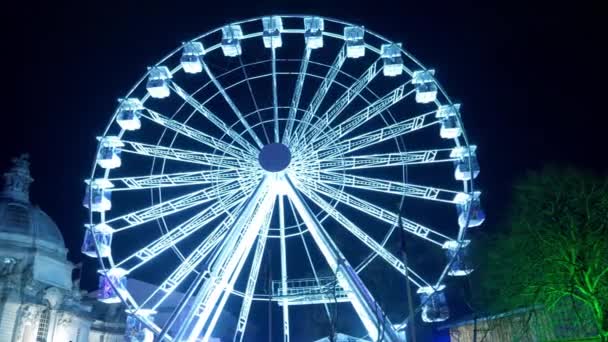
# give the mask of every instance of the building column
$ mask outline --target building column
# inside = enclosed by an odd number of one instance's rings
[[[19,318],[15,330],[15,338],[12,340],[15,342],[35,342],[36,334],[36,329],[38,325],[38,321],[40,317],[41,307],[37,305],[31,304],[26,304],[21,306],[19,310]]]

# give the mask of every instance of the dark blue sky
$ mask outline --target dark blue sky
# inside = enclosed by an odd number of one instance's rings
[[[90,171],[95,145],[94,137],[101,132],[120,97],[140,78],[147,65],[153,64],[180,43],[200,33],[237,19],[273,13],[321,14],[361,24],[394,40],[399,41],[426,65],[437,69],[437,76],[453,99],[463,103],[463,117],[470,139],[479,145],[479,159],[483,169],[480,178],[490,229],[507,202],[512,181],[528,170],[553,162],[604,171],[608,168],[606,109],[603,95],[606,58],[602,51],[606,41],[602,34],[599,5],[578,1],[562,5],[560,1],[487,3],[420,1],[282,1],[215,1],[154,2],[150,1],[45,2],[30,1],[14,3],[3,9],[2,73],[4,81],[2,119],[0,127],[0,166],[5,170],[12,156],[24,152],[32,154],[32,171],[36,181],[32,189],[34,201],[53,217],[63,231],[73,261],[82,260],[79,250],[85,213],[80,204],[84,179]],[[93,277],[94,263],[88,260],[88,276]]]

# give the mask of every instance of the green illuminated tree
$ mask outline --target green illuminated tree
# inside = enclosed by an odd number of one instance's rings
[[[476,276],[479,285],[478,298],[483,306],[494,312],[506,311],[517,308],[541,306],[550,312],[559,307],[562,311],[566,305],[583,326],[591,320],[604,340],[608,340],[608,179],[570,169],[547,168],[542,171],[531,173],[515,187],[512,206],[507,214],[507,220],[502,232],[491,237],[476,252],[478,268]]]

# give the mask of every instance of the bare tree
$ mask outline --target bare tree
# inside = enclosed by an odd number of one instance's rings
[[[572,320],[578,320],[583,331],[591,320],[602,340],[608,340],[608,178],[595,176],[578,170],[549,167],[539,172],[531,173],[522,181],[516,185],[512,204],[503,231],[488,239],[477,251],[478,272],[476,276],[481,290],[479,299],[484,306],[495,312],[505,311],[520,307],[529,307],[540,304],[550,313],[558,307],[563,310],[568,305]]]

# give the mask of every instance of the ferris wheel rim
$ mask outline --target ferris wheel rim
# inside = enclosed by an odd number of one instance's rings
[[[157,66],[161,64],[165,61],[179,52],[182,48],[181,47],[176,49],[159,61],[156,65]],[[452,104],[451,100],[441,86],[438,81],[435,81],[438,87],[438,89],[442,94],[447,103]],[[145,79],[148,74],[147,72],[136,84],[127,95],[128,98],[142,83]],[[206,33],[197,37],[193,40],[199,40],[205,37],[221,30],[221,27],[214,30],[209,31]],[[424,69],[427,69],[414,58],[409,55],[404,49],[401,49],[401,52],[413,61]],[[238,24],[250,22],[264,18],[262,17],[257,17],[231,23],[234,24]],[[103,136],[106,136],[118,112],[115,112],[113,116],[105,130]],[[343,21],[325,17],[320,17],[322,18],[330,20],[341,25],[349,25],[350,23]],[[463,132],[462,136],[465,146],[469,146],[469,145],[466,133],[464,130],[464,125],[461,124]],[[371,31],[365,28],[365,32],[376,35],[378,39],[379,38],[387,42],[391,42],[382,36],[375,34]],[[437,283],[435,286],[436,287],[440,284],[446,273],[448,265],[444,270]],[[281,17],[288,18],[301,18],[307,16],[291,15],[280,15]],[[458,236],[457,240],[459,241],[464,240],[464,229],[461,229]],[[94,179],[96,164],[94,161],[90,179]],[[473,181],[471,180],[469,187],[471,188],[466,192],[473,193],[474,189]],[[104,171],[104,178],[108,178],[109,170]],[[173,73],[181,68],[178,66],[172,70],[172,74]],[[461,121],[461,117],[459,113],[457,118],[460,123]],[[373,51],[375,51],[371,47],[366,45],[366,47]],[[90,218],[90,224],[94,224],[91,216]],[[246,114],[245,118],[246,117],[253,114],[253,112],[250,113]],[[145,94],[144,100],[148,98],[149,95]],[[308,76],[318,77],[319,76],[306,74]],[[106,271],[102,261],[102,269]],[[256,123],[256,125],[263,124],[265,123],[261,122],[260,123]],[[468,185],[465,182],[465,191]],[[120,138],[124,132],[121,132],[119,136]],[[459,141],[457,140],[454,142],[458,145]],[[240,81],[241,82],[248,80],[248,78]],[[186,106],[185,101],[181,106]],[[256,110],[255,112],[260,112],[260,110]],[[216,92],[213,96],[217,96]],[[176,132],[174,137],[178,135]],[[160,219],[164,220],[164,216]],[[376,54],[379,51],[376,49]],[[265,61],[260,61],[261,64]],[[263,76],[268,78],[268,75]],[[233,145],[236,142],[232,141]],[[163,163],[167,162],[165,159]],[[194,113],[195,109],[191,112]],[[126,304],[127,300],[124,301]],[[233,125],[237,123],[235,122]],[[99,148],[97,152],[99,152]],[[224,154],[226,153],[224,150]]]

